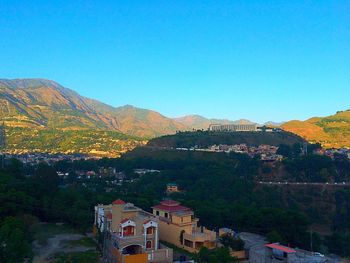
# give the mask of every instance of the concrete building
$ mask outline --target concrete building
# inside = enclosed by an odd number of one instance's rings
[[[144,263],[148,262],[157,263],[169,263],[173,261],[173,254],[172,249],[162,247],[159,243],[159,236],[160,234],[158,218],[150,213],[146,212],[130,203],[126,203],[122,200],[117,200],[109,205],[99,205],[95,207],[95,213],[94,234],[103,233],[104,242],[103,243],[103,252],[104,262],[113,263]]]
[[[258,129],[257,124],[211,124],[209,127],[209,131],[229,132],[238,132],[253,131],[257,131]]]
[[[168,182],[166,191],[169,195],[171,193],[180,192],[178,188],[178,185],[175,183],[169,183]]]
[[[252,247],[249,252],[249,262],[252,263],[335,263],[339,261],[326,257],[318,253],[314,253],[298,249],[294,249],[289,247],[283,246],[277,243],[268,244]]]
[[[159,225],[160,239],[175,245],[190,252],[198,252],[202,246],[212,249],[216,247],[216,232],[208,230],[204,227],[198,227],[196,223],[200,220],[194,217],[194,212],[189,208],[181,205],[177,202],[172,200],[161,201],[161,203],[153,207],[153,215],[159,218]]]
[[[226,236],[224,235],[231,236],[233,237],[235,234],[235,233],[232,229],[228,228],[220,228],[219,231],[219,237]]]

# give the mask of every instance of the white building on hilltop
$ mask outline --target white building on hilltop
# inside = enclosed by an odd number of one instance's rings
[[[213,131],[230,132],[238,132],[253,131],[257,131],[257,124],[211,124],[209,127],[209,131]]]

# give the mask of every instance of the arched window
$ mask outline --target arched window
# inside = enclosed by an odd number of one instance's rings
[[[133,236],[134,234],[134,226],[127,226],[123,228],[123,236]]]
[[[151,249],[152,247],[152,241],[148,240],[146,243],[146,247],[147,249]]]
[[[147,233],[147,235],[152,235],[154,232],[154,227],[148,227],[146,231]]]

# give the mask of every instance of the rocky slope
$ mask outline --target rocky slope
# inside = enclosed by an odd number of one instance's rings
[[[340,111],[333,115],[326,117],[317,117],[311,118],[305,121],[301,121],[295,120],[287,122],[282,125],[282,128],[288,131],[292,132],[301,136],[307,140],[312,142],[316,142],[320,143],[325,147],[329,148],[333,147],[337,148],[344,147],[350,147],[350,110]]]

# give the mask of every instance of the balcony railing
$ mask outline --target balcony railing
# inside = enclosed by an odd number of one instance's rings
[[[149,262],[164,262],[168,263],[173,262],[173,252],[172,250],[167,248],[162,248],[164,249],[161,249],[149,251],[145,252],[148,254],[148,258]]]
[[[184,233],[184,234],[183,238],[193,242],[201,242],[210,241],[214,241],[216,240],[216,236],[215,233],[207,232],[194,231],[190,234]]]
[[[132,245],[139,245],[143,247],[144,245],[144,235],[130,236],[119,237],[119,236],[115,234],[113,238],[114,244],[115,244],[114,246],[119,248],[119,249]]]

